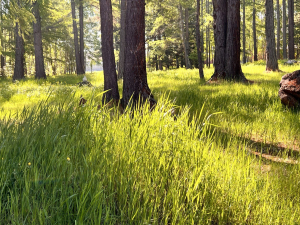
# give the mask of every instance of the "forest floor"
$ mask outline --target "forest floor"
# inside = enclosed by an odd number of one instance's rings
[[[181,69],[166,71],[148,72],[148,83],[158,103],[154,111],[148,113],[147,106],[133,113],[127,110],[124,114],[119,114],[117,110],[105,108],[97,110],[97,106],[101,101],[103,86],[103,77],[101,73],[87,74],[88,81],[92,83],[94,87],[78,87],[77,83],[82,80],[82,76],[66,75],[48,77],[46,81],[36,81],[32,78],[13,83],[9,78],[0,78],[0,192],[0,220],[7,224],[189,224],[300,224],[300,165],[299,161],[300,147],[300,111],[289,109],[281,105],[278,95],[280,78],[286,73],[300,69],[300,66],[279,66],[283,72],[273,73],[264,73],[265,66],[258,63],[241,66],[246,78],[255,82],[249,85],[229,82],[210,84],[199,80],[198,71]],[[79,107],[79,100],[81,95],[88,100],[85,107]],[[207,81],[213,73],[212,68],[203,70]],[[176,111],[176,120],[172,112],[174,107]],[[121,80],[118,87],[122,87]]]

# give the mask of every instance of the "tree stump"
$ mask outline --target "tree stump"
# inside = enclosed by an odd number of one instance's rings
[[[300,107],[300,70],[298,70],[291,73],[287,74],[283,76],[280,83],[279,96],[281,100],[282,104],[287,106],[290,108]]]

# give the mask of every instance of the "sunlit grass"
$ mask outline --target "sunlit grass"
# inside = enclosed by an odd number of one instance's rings
[[[83,77],[67,75],[48,78],[46,82],[29,79],[14,84],[9,80],[0,80],[0,118],[4,119],[0,122],[0,221],[4,224],[296,224],[300,223],[300,193],[299,189],[300,169],[298,164],[279,163],[255,156],[250,152],[266,153],[271,152],[274,156],[286,158],[288,148],[299,148],[299,112],[282,106],[278,97],[279,82],[283,73],[264,73],[264,65],[248,65],[242,67],[246,77],[256,83],[248,85],[225,82],[210,84],[200,81],[196,70],[157,71],[148,74],[149,85],[158,101],[157,107],[150,113],[147,106],[134,112],[128,111],[121,115],[113,109],[104,108],[98,111],[96,106],[101,103],[101,94],[103,90],[103,73],[88,74],[88,79],[95,87],[81,87],[75,86]],[[82,94],[88,101],[85,107],[79,107],[79,98]],[[283,71],[290,72],[300,67],[281,66]],[[204,70],[207,81],[213,73],[213,68]],[[178,114],[175,119],[171,112],[174,106],[177,110]],[[291,159],[298,160],[297,152],[293,151]],[[280,147],[282,152],[273,152]]]

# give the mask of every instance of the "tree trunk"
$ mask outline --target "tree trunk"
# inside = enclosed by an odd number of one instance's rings
[[[42,43],[41,21],[41,19],[39,11],[39,5],[37,1],[36,0],[33,4],[33,13],[35,17],[35,23],[33,23],[34,40],[35,60],[35,78],[38,79],[42,79],[40,78],[46,79],[46,76],[44,62],[43,50]]]
[[[253,35],[254,51],[254,61],[258,61],[257,52],[257,45],[256,30],[256,11],[255,0],[253,0]]]
[[[24,55],[24,43],[23,39],[21,35],[21,30],[19,30],[19,26],[17,22],[16,24],[15,31],[15,39],[16,43],[15,48],[15,65],[14,69],[13,80],[19,80],[25,78],[24,73],[24,60],[25,62]]]
[[[79,8],[79,16],[80,36],[80,58],[81,70],[82,74],[85,74],[85,65],[84,48],[84,22],[83,5],[83,0],[80,0],[79,3],[80,3]]]
[[[210,80],[215,80],[222,79],[240,81],[247,82],[247,80],[242,72],[240,62],[240,0],[213,0],[214,12],[214,32],[216,49],[215,50],[215,71],[213,75]]]
[[[277,0],[277,58],[280,59],[280,9],[279,0]]]
[[[289,27],[289,39],[288,43],[289,55],[289,59],[295,59],[294,41],[294,0],[288,0],[288,9]]]
[[[245,13],[245,0],[243,0],[243,62],[245,65],[246,61],[246,33],[245,35],[246,28]]]
[[[181,5],[179,5],[180,17],[181,34],[183,43],[185,58],[186,69],[189,69],[190,68],[190,64],[188,52],[188,40],[186,38],[186,33],[184,27],[184,21],[183,10]]]
[[[196,21],[196,39],[197,49],[198,61],[199,73],[200,79],[204,79],[203,67],[202,62],[202,52],[201,43],[200,26],[199,22],[200,12],[200,0],[197,0],[197,4]]]
[[[4,69],[5,59],[3,53],[2,55],[3,48],[4,50],[3,31],[3,20],[2,9],[3,11],[2,1],[0,4],[1,8],[0,6],[0,21],[1,19],[0,37],[2,37],[1,42],[1,47],[0,62],[0,76],[4,76],[5,75],[4,73]]]
[[[119,61],[119,65],[118,78],[121,79],[123,78],[124,71],[125,53],[125,35],[126,17],[126,0],[121,0],[121,19],[120,36],[120,44]],[[157,56],[156,57],[157,59]]]
[[[113,39],[113,22],[112,9],[111,0],[99,0],[100,5],[101,27],[102,57],[103,61],[104,79],[104,91],[106,91],[103,96],[103,103],[108,102],[113,99],[117,102],[119,101],[119,93],[118,89],[116,69],[114,52]]]
[[[201,20],[201,24],[200,28],[201,28],[200,34],[201,32],[200,39],[202,54],[201,60],[202,62],[202,67],[204,67],[203,59],[204,43],[204,39],[203,24],[203,9],[204,7],[203,0],[201,0],[201,12],[200,16]]]
[[[282,0],[283,12],[283,58],[286,59],[287,59],[287,50],[286,35],[286,23],[287,25],[286,16],[286,0]]]
[[[185,8],[185,28],[186,38],[187,54],[189,57],[190,53],[189,38],[189,13],[188,8]],[[191,64],[189,59],[189,68],[191,68]]]
[[[266,10],[266,14],[265,16],[266,20],[265,24],[266,42],[266,71],[278,71],[278,65],[276,53],[275,43],[274,24],[274,17],[273,0],[266,0],[265,6]]]
[[[78,39],[78,33],[76,19],[75,4],[75,0],[71,0],[72,13],[73,25],[74,43],[75,50],[76,68],[76,72],[78,75],[83,74],[84,74],[83,67],[81,63],[80,56],[79,46]]]
[[[127,0],[126,22],[125,39],[126,46],[125,51],[125,66],[123,82],[123,103],[125,107],[129,104],[132,106],[136,104],[139,100],[143,102],[150,100],[150,107],[154,106],[155,101],[148,86],[147,79],[146,67],[145,48],[145,0]]]
[[[213,11],[214,23],[213,28],[214,28],[215,50],[215,58],[214,62],[215,68],[214,74],[212,78],[219,79],[217,78],[225,79],[226,74],[225,71],[226,48],[227,24],[227,2],[223,0],[213,0]]]

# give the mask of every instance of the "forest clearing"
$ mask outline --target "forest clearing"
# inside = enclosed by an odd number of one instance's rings
[[[192,224],[223,225],[235,224],[288,225],[300,224],[300,116],[300,1],[291,0],[49,0],[0,0],[0,224],[44,224],[51,225],[55,224],[168,225],[188,225]]]
[[[101,102],[103,90],[103,75],[96,73],[85,75],[94,87],[78,87],[77,83],[82,80],[82,76],[63,75],[50,77],[46,80],[35,80],[31,78],[12,84],[9,79],[0,81],[1,104],[0,147],[0,169],[1,203],[0,218],[3,223],[25,224],[176,224],[295,224],[300,222],[300,194],[299,190],[300,168],[298,163],[299,151],[299,112],[282,106],[278,97],[279,82],[283,73],[264,73],[265,66],[250,64],[242,67],[247,78],[256,82],[250,85],[240,83],[224,82],[208,84],[199,80],[198,71],[181,69],[169,71],[157,71],[148,73],[149,82],[157,99],[158,104],[151,113],[148,105],[136,110],[133,116],[130,110],[121,114],[113,108],[102,108],[98,111],[96,105]],[[288,72],[296,70],[298,66],[282,66],[282,70]],[[84,107],[78,105],[81,94],[88,100]],[[170,111],[174,106],[177,110],[176,120]],[[214,69],[204,69],[205,74],[212,74]]]

